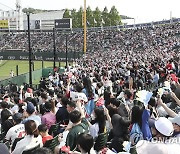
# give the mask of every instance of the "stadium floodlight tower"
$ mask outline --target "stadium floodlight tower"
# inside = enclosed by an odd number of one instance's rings
[[[20,30],[21,24],[21,15],[22,9],[21,4],[21,0],[16,0],[16,10],[17,14],[16,25],[17,28],[15,29]]]
[[[56,65],[56,31],[54,27],[53,29],[53,49],[54,47],[53,52],[53,58],[54,56],[53,65],[53,69],[55,69]]]

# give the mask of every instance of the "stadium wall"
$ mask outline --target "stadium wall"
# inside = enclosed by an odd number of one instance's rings
[[[5,86],[6,86],[10,83],[13,83],[18,85],[19,86],[23,84],[24,83],[29,83],[29,73],[24,73],[26,74],[19,75],[12,78],[10,78],[0,81],[0,85],[1,84]],[[40,79],[42,76],[42,69],[34,71],[32,73],[32,80],[35,81],[40,80]]]
[[[7,86],[9,83],[13,83],[18,85],[19,86],[24,84],[22,83],[29,83],[29,73],[24,73],[26,74],[23,74],[10,78],[3,80],[0,81],[0,84],[5,85],[3,86]],[[49,72],[53,72],[53,68],[46,68],[42,69],[36,70],[32,72],[32,79],[33,83],[35,81],[40,81],[41,77],[43,77],[47,78],[49,76]],[[63,73],[64,72],[64,68],[60,68],[59,71],[59,73]]]

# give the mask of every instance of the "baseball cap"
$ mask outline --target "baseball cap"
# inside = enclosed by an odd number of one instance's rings
[[[160,117],[159,119],[155,121],[155,128],[162,134],[166,136],[171,136],[173,133],[174,129],[171,121],[164,117]]]
[[[14,121],[17,121],[22,120],[23,117],[21,113],[15,113],[12,117]]]
[[[27,113],[31,114],[35,111],[35,107],[34,106],[30,101],[27,105],[26,111]]]
[[[82,100],[85,102],[88,102],[88,100],[85,94],[84,93],[72,92],[70,93],[70,97],[71,97],[73,101]]]
[[[178,115],[173,118],[168,118],[171,122],[176,124],[180,126],[180,114]]]
[[[85,94],[83,93],[77,93],[77,96],[78,100],[83,100],[84,102],[88,102],[88,100]]]

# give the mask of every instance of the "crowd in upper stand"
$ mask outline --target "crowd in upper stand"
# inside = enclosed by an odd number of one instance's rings
[[[150,51],[154,50],[158,51],[175,50],[180,46],[180,23],[175,23],[173,24],[162,25],[158,25],[151,27],[145,27],[129,29],[124,29],[118,30],[120,29],[102,30],[104,29],[98,30],[88,30],[87,35],[87,49],[89,52],[100,51],[108,50],[108,51],[112,50],[135,51]],[[1,36],[0,44],[1,50],[12,49],[20,49],[24,51],[28,51],[28,37],[27,33],[9,33]],[[32,49],[34,52],[41,51],[46,51],[53,52],[53,32],[31,32],[31,39]],[[68,34],[68,51],[74,51],[78,52],[82,51],[83,47],[83,33],[74,31]],[[55,36],[56,40],[56,47],[58,52],[66,52],[66,34],[61,34],[63,33],[57,31]]]

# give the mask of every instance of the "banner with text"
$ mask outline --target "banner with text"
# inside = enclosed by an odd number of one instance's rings
[[[28,52],[18,51],[12,52],[14,51],[7,51],[9,50],[0,52],[0,60],[29,60],[29,54]],[[54,59],[54,57],[53,52],[36,52],[32,54],[32,60],[39,61],[53,61]],[[68,61],[72,61],[74,59],[80,58],[82,54],[82,52],[68,52],[67,58],[68,56]],[[65,61],[66,59],[66,53],[64,52],[59,52],[57,53],[56,54],[56,61]]]

